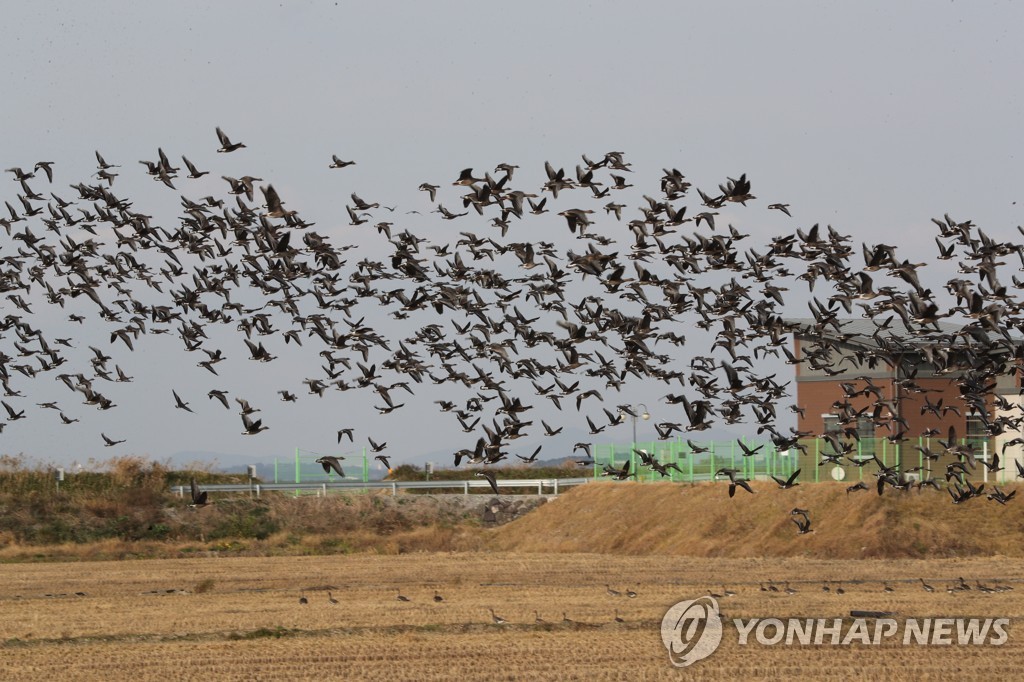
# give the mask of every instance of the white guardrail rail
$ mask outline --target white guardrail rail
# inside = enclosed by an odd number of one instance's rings
[[[217,484],[201,485],[202,489],[211,493],[222,492],[253,492],[258,498],[263,491],[302,491],[325,495],[330,491],[346,491],[390,490],[394,496],[400,490],[414,489],[421,490],[436,489],[440,491],[454,490],[462,494],[469,494],[470,489],[490,488],[490,483],[485,480],[437,480],[433,481],[381,481],[293,482],[238,484]],[[496,484],[499,489],[506,488],[535,488],[538,495],[549,494],[558,495],[561,488],[593,482],[593,478],[564,478],[562,479],[497,479]],[[171,491],[184,498],[189,486],[172,486]]]

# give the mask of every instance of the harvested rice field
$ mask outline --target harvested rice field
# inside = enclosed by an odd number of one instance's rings
[[[327,679],[708,679],[983,679],[1013,668],[1024,651],[1024,635],[1014,629],[1024,614],[1024,568],[1017,559],[999,558],[912,560],[733,559],[579,554],[427,553],[392,556],[249,557],[3,565],[0,586],[0,635],[5,680],[194,679],[216,680]],[[893,618],[1010,618],[1003,645],[905,645],[895,637],[880,644],[760,645],[752,634],[742,647],[732,618],[843,618],[848,628],[852,610],[893,612]],[[711,593],[717,594],[725,624],[721,645],[714,653],[682,670],[672,666],[661,636],[661,621],[670,605]]]

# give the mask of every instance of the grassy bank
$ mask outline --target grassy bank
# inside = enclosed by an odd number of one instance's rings
[[[193,475],[200,484],[246,482],[242,476],[218,474],[205,471],[173,471],[160,464],[136,458],[111,459],[95,472],[68,474],[58,491],[52,470],[27,467],[8,457],[0,468],[0,560],[58,560],[227,555],[329,554],[367,551],[394,554],[410,551],[474,548],[473,531],[480,526],[480,508],[487,500],[475,495],[473,505],[457,496],[446,497],[379,494],[333,494],[324,498],[270,492],[255,500],[246,495],[211,495],[211,504],[201,509],[189,509],[186,501],[169,492],[172,486],[187,485]]]
[[[1024,523],[1019,500],[1003,506],[982,497],[954,506],[946,492],[930,490],[906,493],[863,491],[847,494],[844,484],[828,483],[808,484],[784,491],[769,482],[753,482],[754,496],[739,490],[734,498],[727,497],[727,482],[694,484],[629,483],[593,483],[569,490],[554,502],[493,532],[492,545],[495,549],[536,552],[589,552],[627,554],[656,554],[713,557],[919,558],[977,556],[1024,556]],[[809,510],[813,532],[798,536],[790,511],[795,507]]]

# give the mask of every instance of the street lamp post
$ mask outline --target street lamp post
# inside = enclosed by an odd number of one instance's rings
[[[630,450],[630,470],[635,473],[636,471],[635,450],[636,442],[636,428],[638,416],[645,421],[649,420],[651,416],[645,403],[639,403],[635,406],[631,405],[621,405],[619,415],[620,422],[624,422],[627,415],[631,418],[632,424],[632,438]],[[644,410],[638,415],[639,408]]]

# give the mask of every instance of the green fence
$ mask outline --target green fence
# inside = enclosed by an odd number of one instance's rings
[[[368,482],[370,467],[373,460],[369,459],[365,447],[360,450],[338,453],[319,453],[296,448],[293,458],[274,458],[274,482],[332,482],[344,480]],[[346,475],[343,480],[332,470],[326,473],[321,465],[315,462],[322,456],[337,456]]]
[[[944,447],[935,439],[922,438],[896,445],[884,438],[853,440],[853,449],[836,464],[822,464],[824,456],[834,454],[831,445],[823,439],[802,439],[803,449],[778,450],[770,440],[743,439],[724,441],[701,441],[697,452],[682,438],[631,443],[594,443],[590,448],[593,461],[570,475],[604,478],[605,466],[620,469],[628,461],[630,472],[640,481],[693,482],[711,480],[721,468],[736,469],[742,478],[763,479],[773,476],[787,479],[796,469],[801,469],[800,482],[873,480],[878,467],[872,462],[875,457],[885,466],[898,467],[911,478],[935,478],[944,483],[947,464],[959,460],[954,454],[941,454],[937,460],[926,459],[924,452],[943,453]],[[274,459],[274,482],[329,482],[341,480],[333,471],[325,473],[321,465],[314,461],[323,454],[296,448],[293,457]],[[983,439],[961,439],[960,444],[971,444],[978,464],[967,476],[973,480],[987,480],[1000,485],[1015,480],[1016,470],[1011,457],[1005,458],[1001,471],[989,472],[982,462],[991,462],[994,451],[990,442]],[[331,455],[345,457],[341,462],[348,481],[369,481],[371,468],[376,464],[365,448]],[[637,450],[644,450],[664,465],[676,465],[669,468],[667,478],[643,464]],[[443,469],[439,467],[435,476],[444,478]],[[506,464],[516,464],[516,460],[505,460]],[[756,453],[745,455],[744,448]],[[577,450],[575,459],[583,459]]]
[[[696,452],[683,440],[659,440],[626,444],[595,444],[591,446],[593,477],[602,478],[605,466],[620,468],[629,461],[629,470],[640,481],[666,480],[688,482],[711,480],[718,469],[727,468],[736,469],[743,478],[787,477],[800,466],[791,452],[779,452],[770,441],[759,442],[742,439],[743,445],[756,453],[747,456],[737,440],[701,443],[701,452]],[[669,468],[667,478],[650,468],[643,466],[637,450],[644,450],[663,465],[675,464],[679,469]]]

